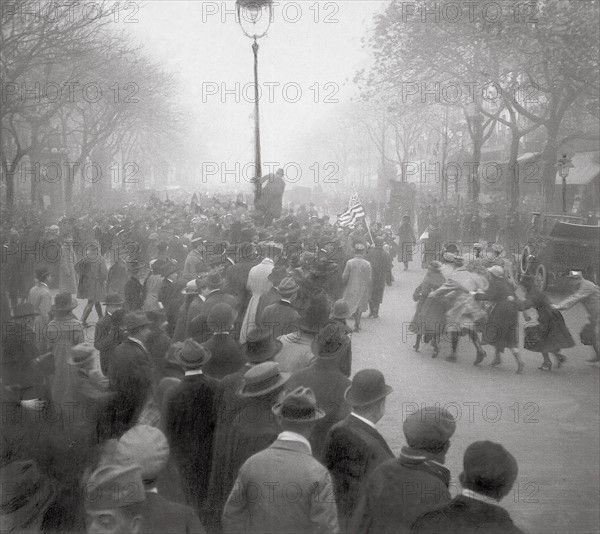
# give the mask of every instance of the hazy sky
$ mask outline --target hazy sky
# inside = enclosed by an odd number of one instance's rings
[[[302,148],[298,143],[338,105],[334,101],[347,102],[353,91],[351,80],[357,69],[368,61],[368,53],[361,47],[361,40],[372,26],[372,17],[387,3],[377,0],[330,2],[329,1],[275,2],[273,20],[267,36],[259,40],[259,76],[263,94],[261,101],[261,121],[263,162],[297,162]],[[184,104],[189,113],[189,119],[202,132],[208,153],[202,157],[219,162],[226,162],[230,169],[237,160],[243,164],[253,161],[253,71],[252,40],[246,37],[236,22],[234,1],[203,1],[151,0],[143,5],[135,16],[139,22],[129,26],[153,57],[158,59],[181,80]],[[232,92],[225,95],[223,88]]]

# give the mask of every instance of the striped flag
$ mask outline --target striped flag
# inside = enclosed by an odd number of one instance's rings
[[[365,217],[365,213],[362,204],[361,204],[357,193],[354,193],[351,197],[349,203],[349,208],[343,213],[338,215],[338,222],[340,226],[351,226],[355,224],[358,219]]]

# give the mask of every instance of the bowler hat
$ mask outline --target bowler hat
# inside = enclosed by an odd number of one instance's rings
[[[160,429],[147,425],[136,425],[121,436],[118,442],[114,456],[115,461],[122,465],[138,465],[141,469],[141,474],[143,481],[154,481],[165,468],[169,458],[170,451],[167,439]]]
[[[104,304],[107,306],[121,306],[123,305],[124,301],[120,295],[116,293],[112,293],[107,295],[105,299]]]
[[[228,303],[217,303],[211,310],[207,318],[207,323],[208,327],[215,332],[219,332],[227,330],[231,328],[237,317],[237,313]]]
[[[347,349],[350,345],[350,340],[346,334],[341,324],[337,322],[330,322],[324,326],[314,339],[311,346],[312,352],[322,359],[335,359]]]
[[[365,406],[373,403],[389,395],[393,390],[390,385],[386,385],[384,376],[379,370],[373,369],[363,369],[354,375],[351,385],[346,391],[344,397],[347,403],[351,406]]]
[[[175,359],[180,365],[186,369],[192,370],[199,369],[209,361],[211,354],[204,346],[192,339],[189,338],[184,341],[182,346],[175,351]]]
[[[206,278],[206,281],[209,288],[214,289],[219,288],[223,285],[224,281],[220,274],[216,271],[212,271]]]
[[[365,245],[363,243],[359,242],[355,244],[354,247],[355,252],[364,252],[366,249]]]
[[[403,429],[408,445],[413,448],[424,449],[436,448],[448,442],[455,431],[456,427],[456,423],[454,417],[446,410],[438,406],[430,406],[418,410],[407,417],[403,425]]]
[[[153,324],[153,321],[148,317],[146,313],[139,311],[134,311],[126,314],[124,318],[124,325],[128,331],[132,331],[147,325]]]
[[[50,276],[50,271],[46,268],[39,268],[35,270],[35,278],[40,281],[43,281],[49,274]]]
[[[349,306],[343,299],[338,299],[334,304],[332,308],[331,317],[337,319],[347,319],[351,316]]]
[[[299,387],[286,395],[282,402],[273,406],[272,410],[275,415],[280,417],[286,421],[298,423],[307,422],[314,422],[324,418],[326,414],[317,407],[317,403],[315,395],[311,388]]]
[[[242,397],[259,397],[276,390],[284,385],[290,379],[291,373],[283,373],[279,371],[279,366],[276,362],[268,361],[257,365],[248,370],[245,374],[241,385],[238,390],[238,395]]]
[[[430,262],[428,268],[433,271],[441,271],[442,265],[439,261],[435,261],[435,260]]]
[[[294,295],[298,292],[299,287],[295,279],[291,277],[285,277],[277,287],[277,292],[284,298],[290,297]]]
[[[63,293],[59,293],[55,296],[54,303],[50,309],[54,312],[64,312],[71,311],[76,308],[78,304],[76,300],[73,299],[70,293],[66,292],[61,292]]]
[[[282,342],[272,336],[268,328],[261,328],[257,325],[249,329],[246,336],[246,342],[243,347],[243,355],[250,363],[257,364],[273,359],[275,355],[281,351],[282,347]]]
[[[35,310],[32,304],[28,303],[24,303],[16,305],[12,318],[19,318],[40,315]]]
[[[145,492],[142,481],[141,468],[137,465],[123,466],[117,465],[104,465],[91,474],[85,487],[85,505],[87,509],[102,510],[109,510],[117,508],[127,507],[135,503],[143,502],[145,498]]]

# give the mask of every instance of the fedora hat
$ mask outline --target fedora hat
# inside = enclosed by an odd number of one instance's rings
[[[144,326],[148,325],[153,324],[153,322],[146,313],[139,311],[134,311],[126,314],[124,318],[124,324],[125,328],[129,331],[135,330]]]
[[[273,338],[272,333],[268,328],[262,328],[257,325],[248,330],[246,337],[246,342],[243,347],[243,354],[247,361],[254,364],[258,364],[272,359],[275,355],[279,353],[283,345],[281,341]]]
[[[210,358],[211,354],[204,346],[189,337],[183,342],[182,346],[175,350],[175,360],[185,369],[190,370],[194,370],[202,368],[202,366],[206,364]]]
[[[291,373],[282,373],[279,369],[279,365],[275,362],[268,361],[257,365],[248,370],[244,375],[243,381],[238,389],[238,395],[242,397],[258,397],[263,396],[282,387],[289,379],[291,375]]]
[[[338,299],[334,304],[332,308],[331,317],[335,319],[347,319],[351,316],[349,306],[343,299]]]
[[[42,474],[34,460],[25,460],[23,461],[14,461],[0,467],[0,478],[2,482],[0,524],[0,532],[27,532],[35,530],[32,526],[41,523],[43,517],[56,493],[56,486],[50,478]]]
[[[71,311],[76,308],[78,304],[77,301],[72,298],[71,293],[63,292],[59,293],[55,296],[54,303],[51,307],[51,311],[56,312],[66,312]]]
[[[40,314],[34,310],[33,304],[27,303],[23,303],[17,305],[12,316],[14,318],[19,318],[31,316],[36,316]]]
[[[315,337],[311,345],[312,352],[322,359],[335,359],[349,347],[350,341],[341,324],[336,322],[330,322],[324,326],[322,330]]]
[[[297,423],[307,422],[314,422],[324,418],[326,414],[318,408],[315,395],[311,388],[299,387],[287,394],[281,403],[278,403],[273,406],[272,411],[275,415],[286,421]]]
[[[280,283],[277,288],[277,292],[284,298],[290,297],[294,295],[298,292],[299,287],[295,279],[291,277],[285,277]]]
[[[119,294],[115,293],[110,293],[112,294],[108,294],[103,303],[107,306],[121,306],[125,303],[123,299]]]
[[[72,347],[70,353],[68,360],[68,364],[75,366],[86,366],[94,362],[94,348],[93,344],[89,343],[81,343]]]
[[[379,370],[373,369],[364,369],[356,373],[349,388],[346,391],[344,397],[347,403],[351,406],[365,406],[373,403],[389,395],[394,390],[388,385],[386,385],[384,376]]]

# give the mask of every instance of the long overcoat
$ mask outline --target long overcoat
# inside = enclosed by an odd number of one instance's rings
[[[368,252],[366,259],[371,263],[372,271],[371,302],[375,304],[379,304],[383,301],[383,296],[388,276],[392,269],[392,260],[389,254],[383,250],[383,246],[376,246]]]
[[[416,244],[416,240],[414,232],[410,223],[402,223],[398,230],[399,242],[398,261],[403,262],[409,262],[413,261],[413,249]]]
[[[353,314],[358,310],[363,312],[367,310],[370,296],[372,277],[372,268],[370,263],[365,259],[361,257],[356,257],[351,259],[347,262],[343,272],[342,278],[345,285],[343,296],[343,300],[348,304],[351,314]]]

